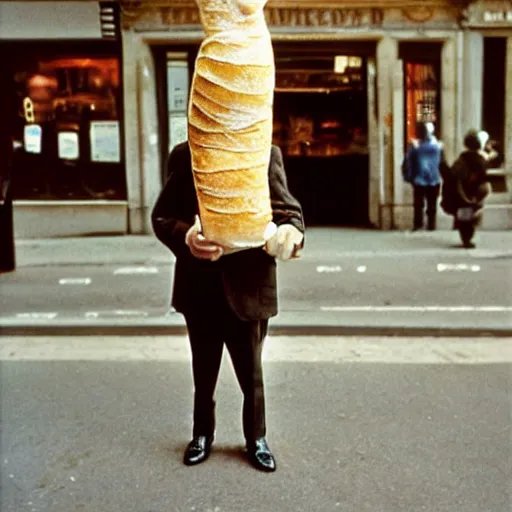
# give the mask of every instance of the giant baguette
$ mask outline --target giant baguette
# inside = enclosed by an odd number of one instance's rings
[[[188,131],[194,179],[203,233],[206,238],[222,245],[228,251],[260,246],[273,234],[268,175],[272,136],[272,109],[275,78],[275,70],[271,39],[263,13],[263,8],[267,0],[197,0],[203,27],[207,36],[199,49],[192,84],[188,116]]]

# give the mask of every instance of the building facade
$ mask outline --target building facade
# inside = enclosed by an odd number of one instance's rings
[[[487,226],[492,229],[510,229],[512,225],[512,7],[512,1],[480,0],[470,4],[464,12],[461,22],[464,41],[464,82],[462,104],[463,108],[462,117],[465,126],[482,126],[496,142],[496,147],[503,156],[503,162],[500,168],[491,170],[493,193],[489,198],[486,210]]]
[[[274,101],[274,142],[282,148],[290,188],[303,204],[307,225],[367,226],[382,229],[409,229],[412,222],[412,192],[401,176],[401,161],[417,121],[433,120],[451,163],[462,148],[462,138],[467,128],[484,126],[503,149],[504,167],[493,171],[493,192],[483,227],[500,229],[512,227],[510,193],[512,94],[512,37],[508,2],[481,2],[425,0],[420,4],[399,0],[269,0],[265,11],[275,47],[276,85]],[[42,196],[35,186],[36,175],[22,180],[36,191],[29,197],[17,197],[15,204],[15,228],[18,236],[32,236],[32,218],[47,219],[48,235],[102,232],[151,233],[150,212],[165,179],[167,155],[174,145],[186,139],[188,94],[196,55],[204,36],[194,0],[122,0],[118,2],[27,2],[59,12],[60,4],[82,9],[94,7],[100,18],[94,24],[98,54],[88,55],[79,52],[80,41],[91,49],[91,35],[69,25],[68,34],[53,32],[44,66],[28,74],[19,93],[21,114],[15,139],[25,159],[32,158],[41,141],[39,123],[30,117],[30,102],[37,111],[37,100],[52,95],[52,109],[64,103],[71,118],[74,95],[101,94],[109,112],[98,118],[89,106],[100,101],[87,99],[88,115],[78,123],[71,119],[53,129],[53,162],[65,170],[58,175],[86,185],[79,196]],[[83,73],[56,71],[71,64],[65,59],[90,59],[103,70]],[[112,7],[114,18],[102,23],[102,9]],[[451,219],[440,214],[439,228],[451,228]],[[73,91],[75,81],[89,83],[87,91]],[[8,69],[19,79],[20,60]],[[26,2],[0,2],[4,10]],[[34,35],[23,32],[23,43],[30,45]],[[489,63],[498,56],[502,65],[498,71]],[[19,31],[1,45],[21,40]],[[111,31],[106,41],[102,26]],[[61,52],[66,45],[70,55]]]

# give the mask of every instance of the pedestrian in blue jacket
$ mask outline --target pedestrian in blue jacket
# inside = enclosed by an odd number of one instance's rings
[[[446,162],[443,149],[443,144],[434,136],[435,126],[430,122],[418,124],[417,129],[418,140],[413,140],[408,149],[402,169],[404,180],[413,186],[414,210],[413,230],[423,229],[425,202],[427,217],[427,230],[436,230],[437,201],[439,196],[441,180],[449,168]]]

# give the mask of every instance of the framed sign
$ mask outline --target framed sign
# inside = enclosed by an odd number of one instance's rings
[[[95,162],[104,162],[117,163],[121,161],[120,148],[120,134],[118,121],[93,121],[90,125],[90,136],[91,160]]]
[[[58,154],[59,158],[69,160],[77,160],[79,157],[79,140],[77,132],[65,131],[67,132],[58,132]]]
[[[41,152],[42,129],[40,125],[36,124],[29,124],[24,126],[24,148],[27,153],[40,154]]]

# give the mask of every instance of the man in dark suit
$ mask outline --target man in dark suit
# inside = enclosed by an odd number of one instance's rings
[[[200,232],[200,226],[197,221],[198,207],[191,166],[191,153],[187,142],[175,147],[169,156],[167,181],[152,212],[152,224],[156,235],[176,256],[172,302],[172,306],[185,317],[191,347],[194,388],[193,438],[185,450],[184,461],[187,465],[199,464],[208,458],[215,431],[214,393],[219,372],[224,342],[229,352],[243,396],[243,428],[249,459],[253,466],[264,471],[274,471],[277,465],[265,439],[266,432],[264,390],[261,359],[263,342],[267,332],[268,319],[277,314],[276,259],[286,260],[298,257],[303,241],[304,226],[300,204],[288,191],[281,151],[276,146],[272,147],[269,169],[269,180],[273,221],[278,226],[277,232],[263,248],[254,248],[224,255],[223,248],[205,239]]]

